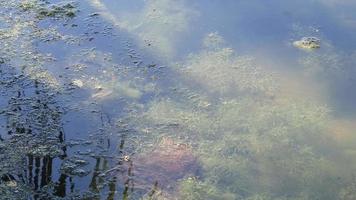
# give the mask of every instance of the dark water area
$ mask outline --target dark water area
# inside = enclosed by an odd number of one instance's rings
[[[86,0],[80,1],[0,0],[0,199],[44,200],[49,199],[104,199],[109,200],[126,199],[278,200],[349,200],[356,199],[356,134],[356,78],[356,53],[355,49],[356,5],[352,0],[273,1],[199,0],[190,2],[185,0]]]

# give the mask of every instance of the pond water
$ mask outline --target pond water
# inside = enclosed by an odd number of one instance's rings
[[[224,0],[195,0],[89,0],[73,1],[51,0],[0,0],[0,199],[9,200],[15,199],[34,200],[57,199],[100,200],[133,199],[236,200],[356,200],[356,67],[356,13],[356,2],[351,0],[302,0],[293,2],[282,0]]]

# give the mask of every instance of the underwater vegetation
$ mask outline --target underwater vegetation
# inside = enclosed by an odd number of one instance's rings
[[[352,66],[352,63],[354,59],[354,54],[338,53],[334,52],[336,51],[331,50],[331,51],[320,53],[313,53],[302,57],[298,60],[302,68],[303,66],[304,74],[308,77],[313,77],[328,84],[328,81],[333,80],[339,82],[343,82],[347,81],[351,79],[350,75],[354,70]]]
[[[354,129],[353,121],[335,119],[333,108],[326,102],[308,95],[292,96],[284,90],[290,83],[279,74],[259,64],[254,57],[238,53],[218,32],[207,33],[199,50],[192,53],[180,61],[168,62],[167,58],[175,56],[177,36],[188,33],[190,21],[198,14],[185,0],[144,0],[137,12],[115,14],[100,0],[89,1],[99,12],[89,12],[80,9],[83,2],[29,0],[0,0],[0,138],[0,199],[53,199],[57,200],[114,199],[243,200],[348,200],[355,199],[356,190],[354,157],[356,150],[351,139]],[[302,38],[303,48],[318,48],[322,40],[321,48],[315,51],[301,52],[300,63],[307,73],[326,79],[352,64],[354,55],[346,56],[337,53],[323,36],[312,30],[320,40]],[[115,35],[107,30],[123,34],[118,29],[92,30],[102,17],[113,26],[123,30],[139,42],[138,46],[152,47],[157,57],[163,59],[169,66],[161,68],[159,63],[145,64],[126,41],[122,48],[113,39],[112,44],[99,44],[101,37],[111,38]],[[84,21],[92,25],[87,29],[77,28]],[[130,60],[121,57],[123,51]],[[294,39],[300,39],[303,35],[297,35]],[[55,48],[63,50],[56,53]],[[345,74],[340,73],[341,80]]]
[[[223,47],[204,51],[195,55],[191,55],[181,70],[186,75],[191,76],[193,81],[197,81],[197,87],[218,93],[201,98],[209,101],[208,106],[201,107],[199,103],[191,101],[183,96],[179,97],[177,101],[170,98],[165,98],[153,101],[147,110],[142,113],[142,118],[139,123],[147,138],[156,138],[158,133],[162,137],[175,135],[177,139],[191,144],[202,168],[202,172],[193,177],[189,176],[181,180],[176,188],[178,198],[183,199],[337,199],[343,195],[345,188],[348,188],[347,177],[344,173],[338,173],[338,163],[334,162],[331,154],[325,153],[324,149],[331,146],[333,139],[329,134],[328,125],[331,119],[330,108],[310,99],[292,98],[279,93],[278,84],[284,84],[278,78],[255,67],[247,67],[239,62],[239,57],[232,54],[232,50]],[[238,82],[232,81],[227,74],[245,74],[239,77]],[[232,90],[238,97],[228,94]],[[342,151],[337,146],[334,151]],[[261,87],[252,84],[261,83]],[[203,94],[195,93],[197,97]]]
[[[187,62],[182,64],[185,70],[180,70],[196,82],[201,82],[201,85],[210,91],[219,93],[219,94],[227,96],[229,94],[253,93],[260,94],[258,93],[271,94],[278,88],[274,83],[273,73],[268,74],[260,67],[255,64],[253,58],[245,56],[237,56],[233,49],[225,47],[220,47],[224,42],[222,38],[220,38],[213,33],[208,35],[204,40],[205,49],[203,49],[200,53],[191,55],[187,58]]]

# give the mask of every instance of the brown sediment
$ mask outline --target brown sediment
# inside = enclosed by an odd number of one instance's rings
[[[148,190],[155,188],[165,191],[174,191],[175,184],[178,180],[188,176],[192,176],[197,175],[199,168],[198,162],[192,151],[190,145],[177,143],[173,139],[164,137],[160,142],[152,151],[140,154],[131,158],[127,161],[124,162],[127,167],[123,180],[130,180],[133,189],[139,189]]]

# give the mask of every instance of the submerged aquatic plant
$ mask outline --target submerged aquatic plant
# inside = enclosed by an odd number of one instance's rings
[[[321,176],[326,176],[327,172],[320,175],[322,165],[331,166],[329,162],[322,157],[315,146],[313,150],[312,145],[316,144],[315,138],[322,137],[323,126],[326,120],[327,110],[306,104],[293,107],[289,105],[281,105],[275,106],[270,102],[255,102],[252,98],[227,102],[213,108],[210,112],[205,112],[198,109],[184,109],[185,106],[160,102],[156,104],[145,114],[145,118],[158,127],[152,129],[156,131],[163,128],[162,134],[167,133],[188,139],[193,144],[195,152],[202,163],[204,180],[216,186],[215,190],[232,195],[243,196],[253,194],[263,188],[283,194],[287,182],[296,184],[290,187],[297,191],[299,187],[301,192],[308,187],[305,183]],[[314,150],[318,152],[316,155]]]
[[[304,73],[308,76],[314,77],[324,81],[331,78],[335,80],[347,78],[349,72],[351,67],[348,70],[348,60],[349,60],[348,56],[336,54],[332,50],[326,53],[316,53],[305,56],[300,59],[299,62],[304,69]]]
[[[332,139],[328,133],[328,124],[330,120],[330,109],[313,99],[295,98],[278,92],[278,84],[284,84],[277,77],[255,66],[250,62],[242,62],[233,55],[232,50],[224,48],[216,48],[212,50],[206,50],[197,55],[192,55],[183,73],[199,83],[196,87],[215,92],[209,94],[207,98],[209,106],[203,107],[197,102],[190,99],[192,95],[201,97],[193,99],[207,99],[202,94],[197,92],[190,96],[184,92],[176,94],[177,99],[163,98],[152,101],[149,107],[140,116],[134,115],[132,122],[136,122],[137,129],[143,133],[146,142],[151,141],[155,138],[169,135],[192,145],[194,153],[200,161],[203,170],[200,177],[191,179],[186,177],[175,190],[178,198],[187,199],[335,199],[341,188],[337,180],[344,174],[336,172],[337,164],[324,150],[330,144]],[[232,91],[237,92],[238,96],[231,96]],[[274,98],[269,98],[271,93]]]
[[[265,73],[263,69],[255,64],[253,59],[251,57],[241,56],[237,56],[233,49],[223,47],[219,44],[223,43],[223,39],[215,33],[213,33],[208,35],[203,44],[208,48],[202,50],[200,53],[190,55],[186,63],[180,64],[184,66],[183,73],[190,77],[195,81],[199,83],[208,91],[216,92],[226,96],[230,94],[242,94],[246,92],[251,93],[255,93],[271,95],[278,89],[274,83],[274,80],[278,78],[272,74]]]
[[[37,27],[38,17],[36,1],[27,1],[20,5],[18,1],[0,1],[11,12],[13,4],[24,12],[19,19],[2,14],[0,19],[6,24],[1,26],[0,45],[5,47],[1,52],[0,92],[7,102],[1,102],[0,115],[5,124],[7,133],[2,134],[0,140],[0,159],[7,162],[0,162],[0,191],[4,199],[27,199],[35,194],[37,199],[101,199],[103,190],[108,200],[112,200],[120,189],[124,198],[167,199],[236,199],[249,200],[270,199],[291,200],[352,198],[354,186],[351,181],[342,179],[347,175],[336,171],[336,163],[324,149],[333,141],[327,133],[331,115],[328,107],[308,98],[293,98],[279,92],[279,84],[283,84],[277,76],[256,65],[251,57],[237,56],[234,50],[224,46],[223,38],[216,33],[209,34],[204,41],[204,48],[201,52],[191,55],[175,75],[183,75],[179,82],[187,81],[189,88],[183,88],[178,84],[168,92],[158,97],[142,98],[156,87],[153,82],[147,89],[147,80],[130,67],[118,65],[109,54],[92,49],[86,49],[69,59],[67,79],[64,85],[44,67],[52,60],[52,56],[39,53],[32,42],[38,37],[64,39],[51,31],[47,32]],[[64,88],[73,91],[89,89],[89,97],[106,99],[116,94],[127,103],[119,106],[124,111],[114,116],[93,110],[92,114],[94,130],[90,131],[89,141],[79,140],[65,141],[62,120],[65,108],[57,106],[58,95]],[[130,29],[140,36],[155,37],[156,29],[162,29],[169,37],[161,39],[164,44],[178,32],[187,25],[174,27],[174,21],[167,21],[167,27],[158,20],[173,11],[169,1],[151,0],[143,17],[148,17],[148,23],[140,24]],[[91,176],[87,192],[73,190],[67,195],[67,177],[71,181],[76,177],[87,176]],[[54,10],[53,15],[43,11],[43,17],[68,17],[64,9],[74,9],[72,5],[46,7]],[[62,161],[57,181],[51,180],[53,158]],[[176,12],[166,19],[185,18],[185,11],[179,5]],[[86,146],[88,148],[70,151],[75,156],[67,155],[66,147]],[[90,102],[93,109],[104,105],[94,101]],[[85,112],[78,107],[75,114],[84,115],[92,111]],[[38,175],[41,165],[42,174],[41,181]],[[152,183],[156,180],[165,185]],[[110,105],[109,111],[117,109]],[[121,137],[110,140],[113,135]],[[162,6],[163,10],[152,10]],[[142,181],[144,186],[135,183]],[[148,25],[154,26],[146,31]],[[32,177],[34,170],[37,178]],[[92,164],[87,160],[96,160]],[[31,178],[24,178],[28,173]],[[94,169],[91,174],[90,167]]]

